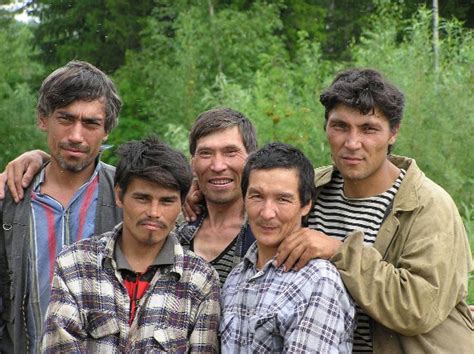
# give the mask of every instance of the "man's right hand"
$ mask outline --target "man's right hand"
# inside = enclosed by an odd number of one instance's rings
[[[50,156],[46,153],[40,150],[35,150],[24,153],[9,163],[7,165],[4,172],[0,174],[0,199],[4,199],[5,195],[5,185],[7,184],[13,199],[17,203],[24,198],[24,188],[28,187],[32,181],[34,176],[38,173],[44,163],[50,159]]]

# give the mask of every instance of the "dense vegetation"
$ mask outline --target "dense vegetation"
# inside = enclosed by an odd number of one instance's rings
[[[374,67],[381,70],[406,93],[407,105],[400,136],[394,152],[414,157],[426,174],[449,191],[459,206],[472,241],[474,230],[473,157],[474,143],[474,40],[473,36],[474,6],[470,0],[440,1],[439,54],[439,70],[434,69],[434,58],[431,1],[345,0],[302,1],[298,0],[264,1],[228,0],[97,1],[31,0],[26,7],[40,22],[27,25],[16,22],[8,12],[0,12],[0,125],[4,132],[1,144],[0,168],[21,151],[44,146],[44,139],[34,128],[34,108],[38,86],[48,72],[74,58],[91,61],[112,75],[118,85],[125,104],[119,127],[111,134],[109,141],[113,144],[154,133],[186,152],[188,129],[198,113],[213,106],[230,106],[245,113],[256,123],[261,144],[275,139],[293,143],[304,150],[316,165],[327,164],[330,160],[323,129],[323,113],[317,97],[338,70],[354,66]]]

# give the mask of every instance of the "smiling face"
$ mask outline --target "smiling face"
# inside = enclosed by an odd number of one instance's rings
[[[198,139],[196,146],[196,151],[191,161],[193,170],[197,177],[199,186],[208,203],[221,204],[225,204],[232,203],[242,198],[241,187],[240,185],[243,168],[248,154],[246,150],[238,126],[217,131]]]
[[[131,247],[138,249],[145,247],[152,247],[160,250],[170,232],[174,227],[176,219],[181,209],[180,191],[163,187],[156,183],[140,178],[134,177],[126,189],[122,196],[119,186],[115,189],[117,205],[123,209],[123,242],[126,247]]]
[[[275,254],[281,242],[289,235],[300,228],[302,219],[310,210],[311,204],[302,205],[299,196],[299,175],[296,169],[275,168],[271,169],[259,169],[251,170],[249,176],[249,183],[245,199],[245,204],[250,226],[256,239],[260,258],[261,253],[266,255],[267,260]]]
[[[356,109],[343,105],[339,105],[329,112],[326,130],[326,134],[329,142],[334,163],[344,178],[345,192],[349,189],[355,191],[357,195],[353,197],[365,197],[373,195],[385,190],[393,181],[394,165],[388,160],[387,153],[389,145],[395,144],[398,131],[398,126],[390,130],[389,121],[377,110],[372,114],[362,114]]]
[[[105,108],[104,103],[100,100],[92,101],[75,101],[67,106],[54,110],[49,117],[39,116],[39,126],[41,130],[46,132],[48,136],[48,146],[53,160],[52,164],[56,164],[62,169],[71,172],[79,172],[84,170],[89,167],[93,169],[93,164],[99,153],[101,144],[107,137],[104,126],[105,122]]]

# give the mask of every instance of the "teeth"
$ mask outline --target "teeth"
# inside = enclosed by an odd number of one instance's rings
[[[223,185],[231,182],[231,180],[230,179],[226,179],[224,180],[213,180],[209,182],[216,185]]]

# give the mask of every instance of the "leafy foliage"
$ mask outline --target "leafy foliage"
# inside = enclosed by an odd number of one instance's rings
[[[42,69],[41,65],[29,59],[28,55],[31,51],[31,44],[32,33],[28,27],[14,21],[4,21],[0,29],[0,75],[1,79],[0,84],[0,125],[3,131],[1,144],[0,166],[4,166],[9,161],[26,150],[44,147],[43,138],[35,126],[35,110],[36,100],[30,85],[32,80]]]

